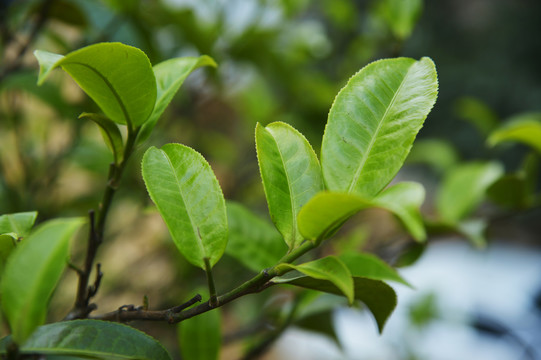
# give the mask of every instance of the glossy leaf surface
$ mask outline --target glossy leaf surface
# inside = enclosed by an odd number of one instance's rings
[[[168,144],[159,149],[153,147],[149,148],[145,154],[142,163],[143,178],[150,196],[156,205],[168,228],[177,247],[190,263],[205,270],[204,258],[208,258],[211,266],[214,266],[224,253],[227,242],[227,218],[224,198],[218,182],[210,166],[201,154],[190,148],[179,144]]]
[[[482,201],[489,186],[497,180],[503,174],[503,169],[501,165],[497,163],[469,163],[458,166],[444,178],[441,188],[437,195],[436,202],[436,206],[442,220],[452,224],[456,223],[467,215]]]
[[[256,128],[256,144],[260,170],[271,218],[290,248],[294,248],[302,242],[303,238],[299,231],[297,223],[297,215],[302,206],[312,197],[323,188],[320,166],[314,151],[306,139],[297,130],[284,123],[276,122],[264,127],[258,124]]]
[[[506,122],[504,125],[492,132],[488,140],[488,143],[493,146],[505,142],[518,142],[529,146],[536,150],[539,153],[541,153],[541,113],[530,113],[528,114],[522,114],[514,117]]]
[[[37,217],[37,212],[22,212],[20,213],[7,214],[0,216],[0,234],[15,233],[19,237],[26,237],[30,232],[34,224]]]
[[[17,343],[21,343],[32,333],[35,328],[44,323],[47,310],[48,301],[60,277],[68,259],[69,240],[82,223],[82,219],[78,218],[71,219],[57,219],[45,223],[18,245],[6,264],[3,276],[0,283],[1,305],[12,330],[13,338]]]
[[[375,280],[387,280],[401,283],[407,286],[411,286],[398,272],[378,257],[372,254],[366,253],[348,252],[339,256],[340,260],[346,265],[354,277],[362,277]]]
[[[418,183],[407,182],[397,184],[387,189],[371,200],[349,194],[326,192],[319,193],[306,204],[301,210],[298,217],[300,231],[306,238],[316,242],[316,243],[333,235],[340,226],[358,211],[372,207],[378,207],[389,211],[396,215],[416,240],[421,241],[425,240],[426,235],[419,210],[420,205],[424,199],[424,189]]]
[[[221,309],[217,308],[183,321],[178,326],[180,351],[183,359],[198,360],[218,360],[221,346]],[[206,291],[202,290],[197,293],[203,293]]]
[[[385,324],[388,318],[391,314],[396,306],[397,300],[396,294],[392,288],[382,281],[369,279],[360,277],[353,277],[354,285],[355,299],[362,301],[370,310],[376,320],[380,332],[382,332]],[[341,295],[342,291],[336,287],[333,283],[325,280],[321,280],[306,276],[287,280],[282,282],[289,284],[305,288]]]
[[[204,55],[199,57],[185,57],[169,59],[154,66],[153,71],[156,79],[157,91],[157,95],[154,108],[149,118],[144,124],[138,137],[138,142],[140,143],[146,140],[150,135],[158,120],[165,110],[184,81],[192,72],[201,67],[206,66],[216,67],[217,66],[213,59]]]
[[[155,105],[157,89],[156,82],[149,59],[141,50],[121,43],[99,43],[82,48],[63,56],[38,50],[34,53],[40,64],[40,72],[38,84],[42,83],[54,68],[62,67],[99,106],[108,118],[119,124],[127,124],[134,128],[139,127],[148,119]]]
[[[350,271],[344,263],[334,256],[328,256],[320,259],[299,265],[287,264],[282,264],[278,265],[277,269],[280,273],[283,269],[287,268],[296,270],[312,278],[320,280],[326,280],[334,284],[348,300],[351,305],[354,299],[354,291],[353,282]]]
[[[252,271],[257,272],[274,265],[286,254],[287,248],[280,234],[272,224],[260,218],[240,204],[230,201],[226,202],[229,231],[229,236],[226,249],[226,253],[237,260]]]
[[[429,58],[423,58],[419,61],[407,58],[399,58],[376,61],[370,64],[353,76],[337,96],[331,108],[322,143],[321,160],[324,180],[328,190],[355,194],[365,197],[375,196],[391,181],[402,165],[420,128],[436,100],[438,86],[435,66]]]
[[[65,322],[59,322],[39,327],[20,348],[21,353],[36,353],[49,355],[48,358],[53,355],[65,357],[78,357],[100,359],[128,359],[151,360],[171,360],[170,356],[160,343],[146,334],[129,326],[112,322],[92,320],[74,320]],[[10,338],[8,338],[0,341],[0,352],[5,353],[5,348]]]
[[[121,164],[123,157],[123,140],[120,131],[115,123],[110,120],[106,117],[100,114],[90,113],[82,113],[78,118],[85,118],[91,120],[99,126],[104,141],[113,154],[114,160],[116,164]]]

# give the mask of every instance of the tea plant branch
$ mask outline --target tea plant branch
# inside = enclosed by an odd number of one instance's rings
[[[92,317],[92,319],[121,322],[127,322],[137,320],[166,321],[172,324],[177,323],[224,305],[238,298],[249,294],[258,293],[276,284],[268,281],[277,276],[283,274],[283,272],[278,272],[277,268],[279,264],[287,263],[291,263],[317,246],[307,240],[298,247],[294,249],[283,257],[276,265],[268,269],[262,271],[251,279],[242,284],[236,288],[222,295],[217,297],[217,305],[212,304],[210,300],[195,307],[186,308],[176,312],[171,312],[171,309],[156,311],[151,311],[140,308],[124,308],[123,311],[114,311],[104,314]]]
[[[128,126],[128,134],[124,151],[123,159],[120,164],[112,163],[110,166],[107,184],[99,208],[97,219],[95,219],[94,209],[89,212],[90,226],[84,268],[77,272],[79,277],[75,303],[74,307],[66,317],[66,319],[76,319],[87,318],[90,313],[96,309],[96,304],[90,304],[91,298],[95,296],[98,290],[103,274],[101,273],[100,264],[97,264],[96,278],[94,284],[89,287],[89,282],[98,248],[103,242],[105,226],[108,212],[120,181],[127,162],[133,152],[139,128],[134,130]]]

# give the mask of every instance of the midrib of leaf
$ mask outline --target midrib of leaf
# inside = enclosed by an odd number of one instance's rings
[[[381,121],[379,123],[366,151],[363,156],[352,181],[349,186],[348,193],[351,193],[353,189],[360,177],[361,173],[370,154],[381,129],[386,119],[391,108],[393,108],[395,102],[398,94],[399,94],[405,82],[409,75],[412,66],[409,67],[407,72],[400,84],[391,101],[386,109]]]
[[[296,212],[295,207],[295,203],[293,197],[293,193],[290,179],[288,171],[286,166],[286,162],[283,157],[282,152],[273,134],[269,132],[270,133],[275,144],[278,150],[279,155],[285,171],[288,187],[291,207],[292,211],[291,215],[292,215],[293,226],[292,233],[292,243],[290,246],[292,249],[295,245],[296,241],[297,227],[297,223],[295,213]]]
[[[185,208],[187,213],[190,220],[190,224],[192,225],[192,229],[195,235],[197,241],[196,241],[204,257],[208,257],[204,248],[200,234],[199,227],[195,224],[186,202],[182,189],[180,185],[180,182],[175,171],[175,169],[169,157],[165,151],[161,150],[165,156],[172,170],[174,178],[175,178],[177,186]]]
[[[106,77],[101,74],[98,70],[91,66],[90,65],[78,62],[67,62],[67,64],[75,64],[80,65],[86,67],[97,74],[106,84],[109,88],[115,97],[118,102],[125,117],[127,123],[130,128],[132,127],[132,122],[127,110],[124,105],[119,95],[116,91],[115,89]]]

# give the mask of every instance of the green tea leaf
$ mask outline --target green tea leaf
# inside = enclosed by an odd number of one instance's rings
[[[402,182],[390,187],[386,189],[373,199],[372,202],[375,206],[385,209],[393,213],[399,219],[415,240],[420,241],[426,240],[426,232],[424,226],[422,217],[419,209],[423,202],[425,197],[425,191],[421,184],[413,182]]]
[[[68,255],[69,240],[82,223],[82,219],[78,218],[71,219],[56,219],[45,223],[18,245],[6,264],[3,276],[0,285],[0,293],[2,300],[2,308],[12,330],[13,338],[17,343],[21,343],[33,332],[35,328],[44,323],[47,310],[47,303],[64,269]]]
[[[101,133],[104,140],[108,148],[113,152],[114,160],[117,165],[121,163],[123,158],[123,141],[121,133],[116,124],[103,115],[92,113],[82,113],[78,118],[85,118],[89,119],[97,124],[100,128]]]
[[[190,148],[180,144],[168,144],[159,149],[152,147],[147,150],[143,158],[142,165],[143,178],[150,196],[156,205],[168,228],[177,247],[190,263],[205,270],[205,257],[209,260],[211,266],[214,266],[224,253],[227,242],[228,232],[226,211],[224,198],[218,182],[211,168],[202,155]]]
[[[458,155],[452,144],[444,140],[434,139],[418,139],[414,144],[409,155],[406,160],[408,164],[425,164],[442,174],[455,166],[459,159]]]
[[[408,38],[411,34],[421,14],[423,6],[423,0],[381,0],[377,2],[377,12],[387,24],[396,38],[403,40]]]
[[[388,318],[391,314],[396,306],[397,300],[396,294],[392,288],[382,281],[369,279],[361,277],[353,277],[354,285],[355,299],[362,301],[369,309],[375,318],[380,332],[382,332],[385,324]],[[326,280],[322,280],[307,276],[280,281],[280,283],[284,283],[314,290],[340,295],[342,295],[342,291],[335,286],[332,282]]]
[[[112,322],[93,320],[75,320],[64,322],[59,322],[38,327],[35,332],[19,347],[22,354],[43,354],[53,356],[81,357],[99,359],[127,359],[150,360],[171,360],[170,356],[160,343],[146,334],[129,326]],[[9,338],[0,341],[0,353],[5,353]]]
[[[178,326],[180,351],[183,359],[198,360],[218,360],[221,346],[221,313],[219,308],[217,308],[186,320],[182,321]]]
[[[456,111],[458,116],[469,122],[479,130],[480,134],[486,136],[497,127],[499,120],[497,115],[486,104],[475,98],[471,97],[461,97],[456,104]]]
[[[532,204],[533,197],[529,191],[526,179],[518,174],[508,174],[503,176],[493,183],[487,190],[487,195],[490,200],[499,205],[513,209],[524,209]]]
[[[497,180],[503,173],[503,167],[498,163],[493,162],[487,163],[480,163],[476,162],[461,165],[452,170],[445,178],[436,198],[436,207],[442,220],[451,224],[455,224],[466,216],[482,201],[489,186]]]
[[[43,83],[52,70],[61,66],[98,105],[108,118],[119,124],[126,124],[132,128],[136,128],[143,124],[149,117],[155,105],[157,91],[156,82],[149,59],[141,50],[121,43],[99,43],[82,48],[63,56],[38,50],[34,53],[40,64],[40,72],[38,84]]]
[[[489,145],[494,146],[504,142],[517,142],[522,143],[531,147],[539,153],[541,153],[541,113],[527,113],[518,115],[512,118],[499,128],[492,132],[488,140]]]
[[[348,83],[338,94],[331,108],[322,143],[321,160],[324,180],[328,190],[350,193],[370,198],[380,192],[392,179],[401,167],[419,130],[436,100],[438,88],[437,75],[433,62],[428,58],[423,58],[419,61],[407,58],[399,58],[376,61],[365,67],[351,78]]]
[[[257,216],[240,204],[228,200],[226,203],[229,232],[229,236],[227,246],[225,250],[227,254],[236,259],[249,269],[255,272],[259,272],[264,269],[275,265],[285,255],[288,250],[280,234],[273,225]]]
[[[184,81],[192,72],[201,67],[206,66],[217,67],[217,65],[211,57],[204,55],[199,57],[186,57],[169,59],[154,66],[153,69],[157,85],[157,94],[155,106],[148,120],[143,125],[136,142],[141,143],[148,139],[158,120],[165,110]]]
[[[281,273],[285,269],[291,269],[296,270],[312,278],[320,280],[326,280],[335,285],[348,300],[351,305],[354,299],[354,291],[353,282],[350,271],[344,263],[338,258],[334,256],[328,256],[317,260],[297,265],[283,263],[277,266],[277,271]]]
[[[361,210],[373,207],[378,207],[389,211],[399,218],[405,227],[416,240],[421,241],[425,240],[426,235],[419,208],[424,199],[424,190],[420,184],[409,182],[403,182],[395,185],[387,189],[374,198],[369,200],[355,195],[329,192],[320,192],[307,203],[301,210],[298,217],[299,228],[304,237],[317,243],[331,236],[352,216]]]
[[[26,237],[30,232],[34,224],[37,217],[37,212],[24,212],[11,214],[7,214],[0,216],[0,234],[15,233],[19,237]]]
[[[8,258],[15,248],[16,248],[17,234],[13,233],[8,233],[0,235],[0,279],[1,279],[5,263]]]
[[[319,163],[313,149],[305,138],[297,130],[284,123],[276,122],[264,127],[258,124],[256,128],[256,145],[260,169],[270,214],[272,220],[284,238],[290,249],[294,248],[302,242],[303,238],[299,231],[297,223],[297,215],[302,206],[318,192],[323,189],[323,185]]]
[[[348,252],[339,256],[340,260],[346,265],[354,277],[362,277],[375,280],[388,280],[398,282],[410,287],[412,286],[394,269],[382,260],[373,254]]]

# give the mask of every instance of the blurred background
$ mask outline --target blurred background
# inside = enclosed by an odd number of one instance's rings
[[[81,216],[98,206],[112,158],[95,124],[77,119],[82,111],[99,111],[70,78],[59,70],[44,86],[37,87],[37,62],[32,54],[35,48],[63,54],[97,42],[118,41],[141,48],[154,64],[173,57],[207,54],[217,61],[218,69],[201,69],[190,76],[162,117],[152,136],[130,162],[108,220],[107,240],[97,257],[106,276],[96,300],[102,313],[126,304],[140,304],[146,294],[153,309],[166,308],[181,302],[206,279],[202,271],[192,268],[177,252],[144,187],[140,173],[140,159],[147,146],[176,142],[187,144],[202,153],[214,169],[227,199],[241,203],[268,221],[254,144],[255,123],[287,122],[304,134],[318,152],[331,101],[352,75],[373,60],[400,56],[433,58],[439,73],[439,96],[398,179],[420,181],[428,191],[423,210],[429,235],[428,245],[415,245],[390,215],[377,211],[361,213],[323,252],[349,249],[373,252],[401,270],[415,290],[397,285],[398,307],[381,337],[367,311],[338,307],[335,301],[322,300],[323,307],[312,309],[273,338],[284,319],[283,309],[296,297],[286,290],[254,295],[230,305],[223,312],[223,359],[251,358],[280,359],[541,359],[541,217],[538,176],[541,130],[532,130],[534,140],[499,143],[493,135],[517,119],[535,124],[541,122],[541,3],[537,0],[324,0],[315,2],[304,0],[1,0],[0,13],[0,214],[36,210],[41,221],[60,216]],[[218,291],[224,291],[254,274],[230,254],[216,266]],[[68,272],[53,300],[51,320],[61,319],[73,302],[76,276]],[[175,329],[164,324],[134,324],[160,339],[178,357]],[[84,235],[73,248],[74,261],[80,260],[84,249]],[[273,341],[250,356],[267,338]]]

